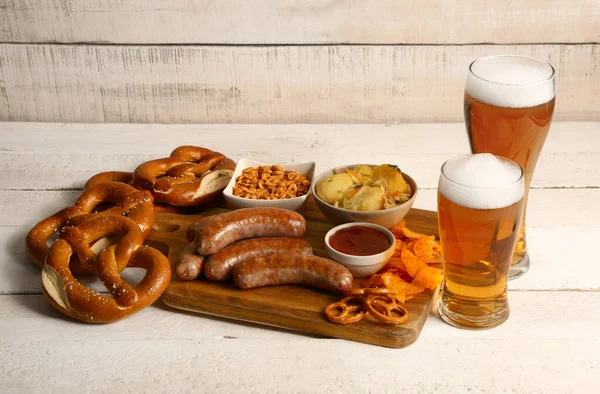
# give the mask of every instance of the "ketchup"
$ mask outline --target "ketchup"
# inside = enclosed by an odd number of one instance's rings
[[[342,229],[334,233],[329,239],[329,243],[332,248],[341,253],[358,256],[365,256],[378,254],[386,250],[391,246],[391,242],[385,234],[378,230],[373,228],[362,226],[354,226]]]

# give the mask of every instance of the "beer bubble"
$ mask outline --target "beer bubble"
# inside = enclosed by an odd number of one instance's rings
[[[509,108],[528,108],[537,106],[551,101],[555,96],[554,84],[551,83],[554,76],[554,69],[550,64],[536,59],[522,56],[510,56],[492,56],[479,59],[471,64],[466,83],[465,93],[476,100],[493,106]]]
[[[512,205],[522,199],[524,194],[524,185],[521,168],[513,162],[508,160],[499,158],[489,153],[478,154],[461,156],[447,161],[442,168],[439,184],[440,193],[450,200],[459,205],[475,209],[497,209]]]

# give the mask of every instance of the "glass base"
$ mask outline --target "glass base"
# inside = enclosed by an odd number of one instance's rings
[[[510,310],[507,304],[505,309],[490,315],[476,317],[472,316],[467,316],[450,311],[444,306],[442,300],[438,303],[438,313],[442,320],[448,324],[458,328],[475,330],[490,329],[499,326],[507,320],[510,314]]]
[[[523,275],[529,270],[530,266],[530,260],[528,254],[526,254],[518,263],[511,265],[509,271],[508,280],[512,280],[520,277]]]

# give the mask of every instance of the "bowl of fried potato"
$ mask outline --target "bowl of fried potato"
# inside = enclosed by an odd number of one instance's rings
[[[351,222],[365,222],[377,224],[390,229],[407,214],[416,199],[418,188],[415,181],[408,175],[402,172],[398,166],[390,164],[375,165],[369,164],[351,164],[330,169],[322,173],[313,180],[311,187],[314,199],[319,209],[328,220],[336,225]]]

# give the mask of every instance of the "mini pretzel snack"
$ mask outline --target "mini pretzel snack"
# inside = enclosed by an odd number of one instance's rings
[[[348,296],[337,302],[328,305],[325,310],[325,315],[329,321],[340,324],[350,324],[362,320],[366,313],[366,310],[364,300],[361,296]]]
[[[407,321],[409,316],[407,310],[401,305],[404,301],[404,297],[400,298],[392,294],[385,294],[381,295],[369,295],[365,300],[365,306],[371,316],[384,323],[389,324],[401,324]]]

